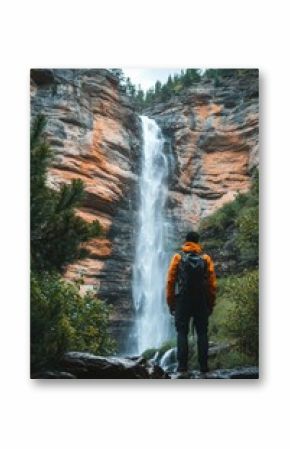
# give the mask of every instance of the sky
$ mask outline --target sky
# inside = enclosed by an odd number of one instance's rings
[[[180,73],[181,68],[157,68],[153,69],[139,68],[122,68],[123,71],[126,77],[130,77],[132,83],[137,86],[141,84],[142,89],[145,90],[149,89],[150,87],[154,87],[156,81],[158,80],[162,82],[162,84],[167,81],[168,76],[176,73]]]

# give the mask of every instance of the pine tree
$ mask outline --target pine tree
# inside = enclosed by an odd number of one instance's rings
[[[161,88],[162,86],[160,81],[158,79],[155,84],[155,96],[159,96],[161,92]]]
[[[185,87],[189,87],[192,83],[192,79],[190,69],[186,69],[183,79],[183,84]]]
[[[173,83],[172,76],[170,75],[169,75],[167,83],[167,85],[170,91],[171,89],[172,91]]]
[[[174,79],[174,84],[177,84],[179,80],[179,75],[178,74],[174,74],[173,81]]]
[[[192,83],[199,82],[201,78],[199,74],[197,69],[188,69],[190,74],[190,78]]]
[[[139,84],[137,92],[135,98],[135,104],[138,110],[141,111],[144,105],[144,91],[142,89],[140,84]]]
[[[75,208],[79,207],[84,197],[84,187],[81,180],[73,180],[70,185],[63,185],[58,192],[48,187],[46,182],[47,170],[53,159],[51,150],[44,136],[45,120],[43,116],[38,116],[33,123],[31,135],[31,263],[33,270],[38,271],[46,270],[50,271],[55,270],[59,271],[63,270],[66,264],[87,255],[87,251],[80,247],[82,243],[99,234],[100,228],[98,221],[89,224],[75,214]]]
[[[171,96],[171,92],[169,87],[168,84],[164,84],[162,87],[161,92],[161,97],[162,101],[167,101]]]
[[[145,102],[146,106],[148,106],[153,101],[154,97],[154,88],[150,88],[146,93]]]

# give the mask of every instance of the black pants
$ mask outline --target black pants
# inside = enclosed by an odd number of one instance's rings
[[[177,350],[178,370],[180,371],[187,370],[188,360],[188,337],[190,321],[192,317],[192,331],[196,330],[197,336],[198,358],[201,371],[207,371],[208,347],[208,318],[209,314],[206,299],[202,295],[194,301],[192,298],[188,299],[177,297],[176,300],[175,323],[177,334]]]

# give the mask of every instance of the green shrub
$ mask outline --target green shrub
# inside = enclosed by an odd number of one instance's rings
[[[253,270],[239,276],[231,276],[227,279],[222,296],[222,301],[228,302],[228,308],[224,324],[225,333],[230,337],[234,338],[239,349],[243,353],[258,358],[259,334],[258,316],[259,310],[259,277],[258,270]]]
[[[256,365],[257,361],[255,357],[244,353],[234,347],[232,347],[226,350],[219,352],[214,356],[209,358],[209,366],[211,370],[218,369],[229,369],[236,368],[242,366],[247,366]]]
[[[227,331],[226,324],[228,317],[228,313],[231,306],[231,299],[224,294],[226,286],[227,278],[220,278],[218,281],[218,290],[215,308],[209,320],[209,339],[218,342],[226,340],[230,337]]]
[[[235,271],[240,271],[246,268],[252,268],[258,266],[259,240],[259,185],[258,172],[253,172],[251,189],[246,193],[237,195],[233,201],[226,204],[214,213],[202,220],[200,227],[206,249],[215,252],[226,247],[226,258],[235,260]]]
[[[82,297],[77,286],[62,279],[56,274],[41,273],[43,274],[32,274],[31,279],[31,367],[33,371],[48,367],[56,366],[65,351],[86,351],[105,355],[110,353],[116,348],[108,332],[108,326],[110,307],[96,298],[94,294],[89,293]]]
[[[254,265],[258,263],[259,250],[259,217],[258,206],[255,206],[245,209],[244,212],[237,220],[238,229],[237,244],[240,250],[241,258],[249,264]]]
[[[212,235],[213,233],[216,239],[218,236],[222,239],[224,236],[224,232],[226,228],[232,225],[235,225],[238,217],[241,211],[245,206],[247,202],[248,196],[247,194],[238,194],[234,200],[227,203],[215,212],[203,220],[200,227],[201,231],[205,231],[210,230]]]
[[[209,355],[208,364],[210,370],[221,369],[229,369],[236,368],[242,366],[246,366],[255,365],[257,362],[255,357],[249,355],[242,352],[236,347],[231,345],[228,349],[222,349],[213,355]],[[196,339],[189,339],[189,357],[188,366],[190,370],[199,370],[197,347]]]

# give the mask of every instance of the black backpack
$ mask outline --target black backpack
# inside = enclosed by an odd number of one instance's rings
[[[200,295],[206,293],[208,271],[207,267],[207,263],[202,256],[196,253],[192,252],[180,252],[181,258],[178,269],[177,282],[177,289],[176,294],[177,294],[183,297],[188,297],[192,298],[195,295]]]

